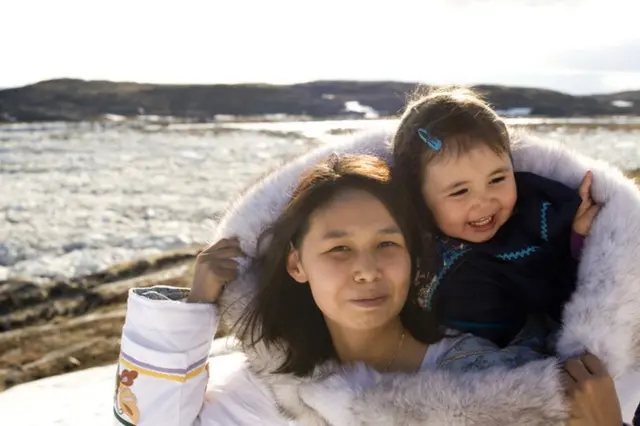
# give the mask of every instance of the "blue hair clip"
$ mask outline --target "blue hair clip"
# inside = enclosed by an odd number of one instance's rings
[[[438,151],[442,148],[442,144],[441,140],[430,135],[428,131],[422,128],[418,128],[418,134],[421,140],[426,144],[432,149],[436,151]]]

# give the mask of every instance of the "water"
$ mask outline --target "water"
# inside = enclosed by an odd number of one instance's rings
[[[109,124],[77,123],[13,124],[0,126],[0,280],[10,276],[42,276],[60,278],[88,274],[129,259],[155,254],[192,244],[205,244],[212,234],[216,218],[233,196],[260,176],[291,158],[324,143],[349,137],[350,133],[367,128],[391,128],[396,122],[388,120],[347,121],[201,124],[113,123]],[[535,135],[558,140],[589,155],[603,159],[625,169],[640,168],[640,119],[607,118],[599,120],[512,120],[511,124],[522,126]]]

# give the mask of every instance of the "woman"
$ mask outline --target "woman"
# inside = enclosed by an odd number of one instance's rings
[[[460,402],[457,413],[444,408],[421,420],[436,424],[492,424],[515,419],[521,424],[563,424],[567,414],[557,380],[550,386],[533,375],[511,376],[504,369],[489,375],[474,375],[475,380],[515,379],[514,386],[531,399],[505,409],[496,389],[483,389],[483,407],[463,406],[467,390],[447,395],[448,381],[456,382],[456,376],[435,368],[457,364],[456,346],[462,342],[468,351],[472,341],[468,336],[441,337],[434,323],[418,324],[411,320],[412,304],[404,304],[411,289],[411,250],[415,250],[408,210],[400,189],[392,185],[385,162],[371,157],[343,157],[322,163],[306,174],[270,231],[263,235],[261,250],[243,280],[229,284],[229,290],[242,291],[241,285],[257,284],[246,277],[259,272],[257,294],[241,299],[244,306],[226,305],[225,309],[241,311],[239,336],[245,345],[245,354],[235,353],[214,358],[210,367],[207,361],[211,337],[215,331],[217,311],[210,303],[220,300],[222,279],[233,280],[236,266],[232,259],[242,253],[231,240],[222,240],[199,255],[192,292],[169,288],[136,289],[132,292],[124,331],[114,414],[121,424],[225,425],[232,424],[289,424],[286,414],[296,419],[296,424],[344,424],[331,407],[337,395],[328,397],[329,409],[318,412],[305,405],[305,394],[315,390],[304,386],[324,379],[322,375],[338,363],[362,361],[378,370],[411,373],[418,371],[430,374],[449,402]],[[363,369],[363,374],[347,382],[347,386],[368,387],[373,376]],[[555,370],[554,364],[537,360],[527,372]],[[513,352],[492,350],[499,359],[513,359]],[[402,412],[390,422],[412,423]],[[491,355],[482,341],[474,348],[483,350],[482,360]],[[209,368],[214,371],[206,389]],[[530,353],[520,353],[515,356],[536,357]]]

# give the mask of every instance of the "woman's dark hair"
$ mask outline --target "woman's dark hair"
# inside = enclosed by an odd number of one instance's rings
[[[403,189],[391,179],[391,170],[385,161],[369,155],[334,155],[314,166],[303,175],[280,216],[270,228],[261,235],[258,245],[258,256],[251,265],[258,278],[258,289],[251,303],[240,319],[238,335],[244,345],[252,346],[261,341],[268,346],[275,345],[286,353],[285,362],[274,372],[279,373],[292,373],[299,376],[309,375],[317,365],[337,357],[322,313],[314,301],[309,286],[298,283],[288,273],[286,267],[287,258],[291,247],[299,248],[308,229],[310,217],[314,211],[326,205],[339,193],[347,189],[357,189],[369,192],[384,204],[400,228],[412,256],[419,250],[420,240],[415,232],[415,220],[413,210]],[[435,322],[428,312],[420,310],[416,305],[413,285],[410,285],[409,295],[400,316],[404,326],[417,339],[429,344],[438,341],[442,336]],[[415,267],[411,266],[411,284],[415,275]]]

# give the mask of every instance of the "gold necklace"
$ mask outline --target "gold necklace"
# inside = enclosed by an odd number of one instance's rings
[[[399,352],[399,351],[402,346],[405,337],[406,331],[407,330],[403,330],[403,331],[400,338],[399,343],[393,356],[393,357],[388,364],[384,370],[384,372],[388,372],[390,368],[395,361]]]

